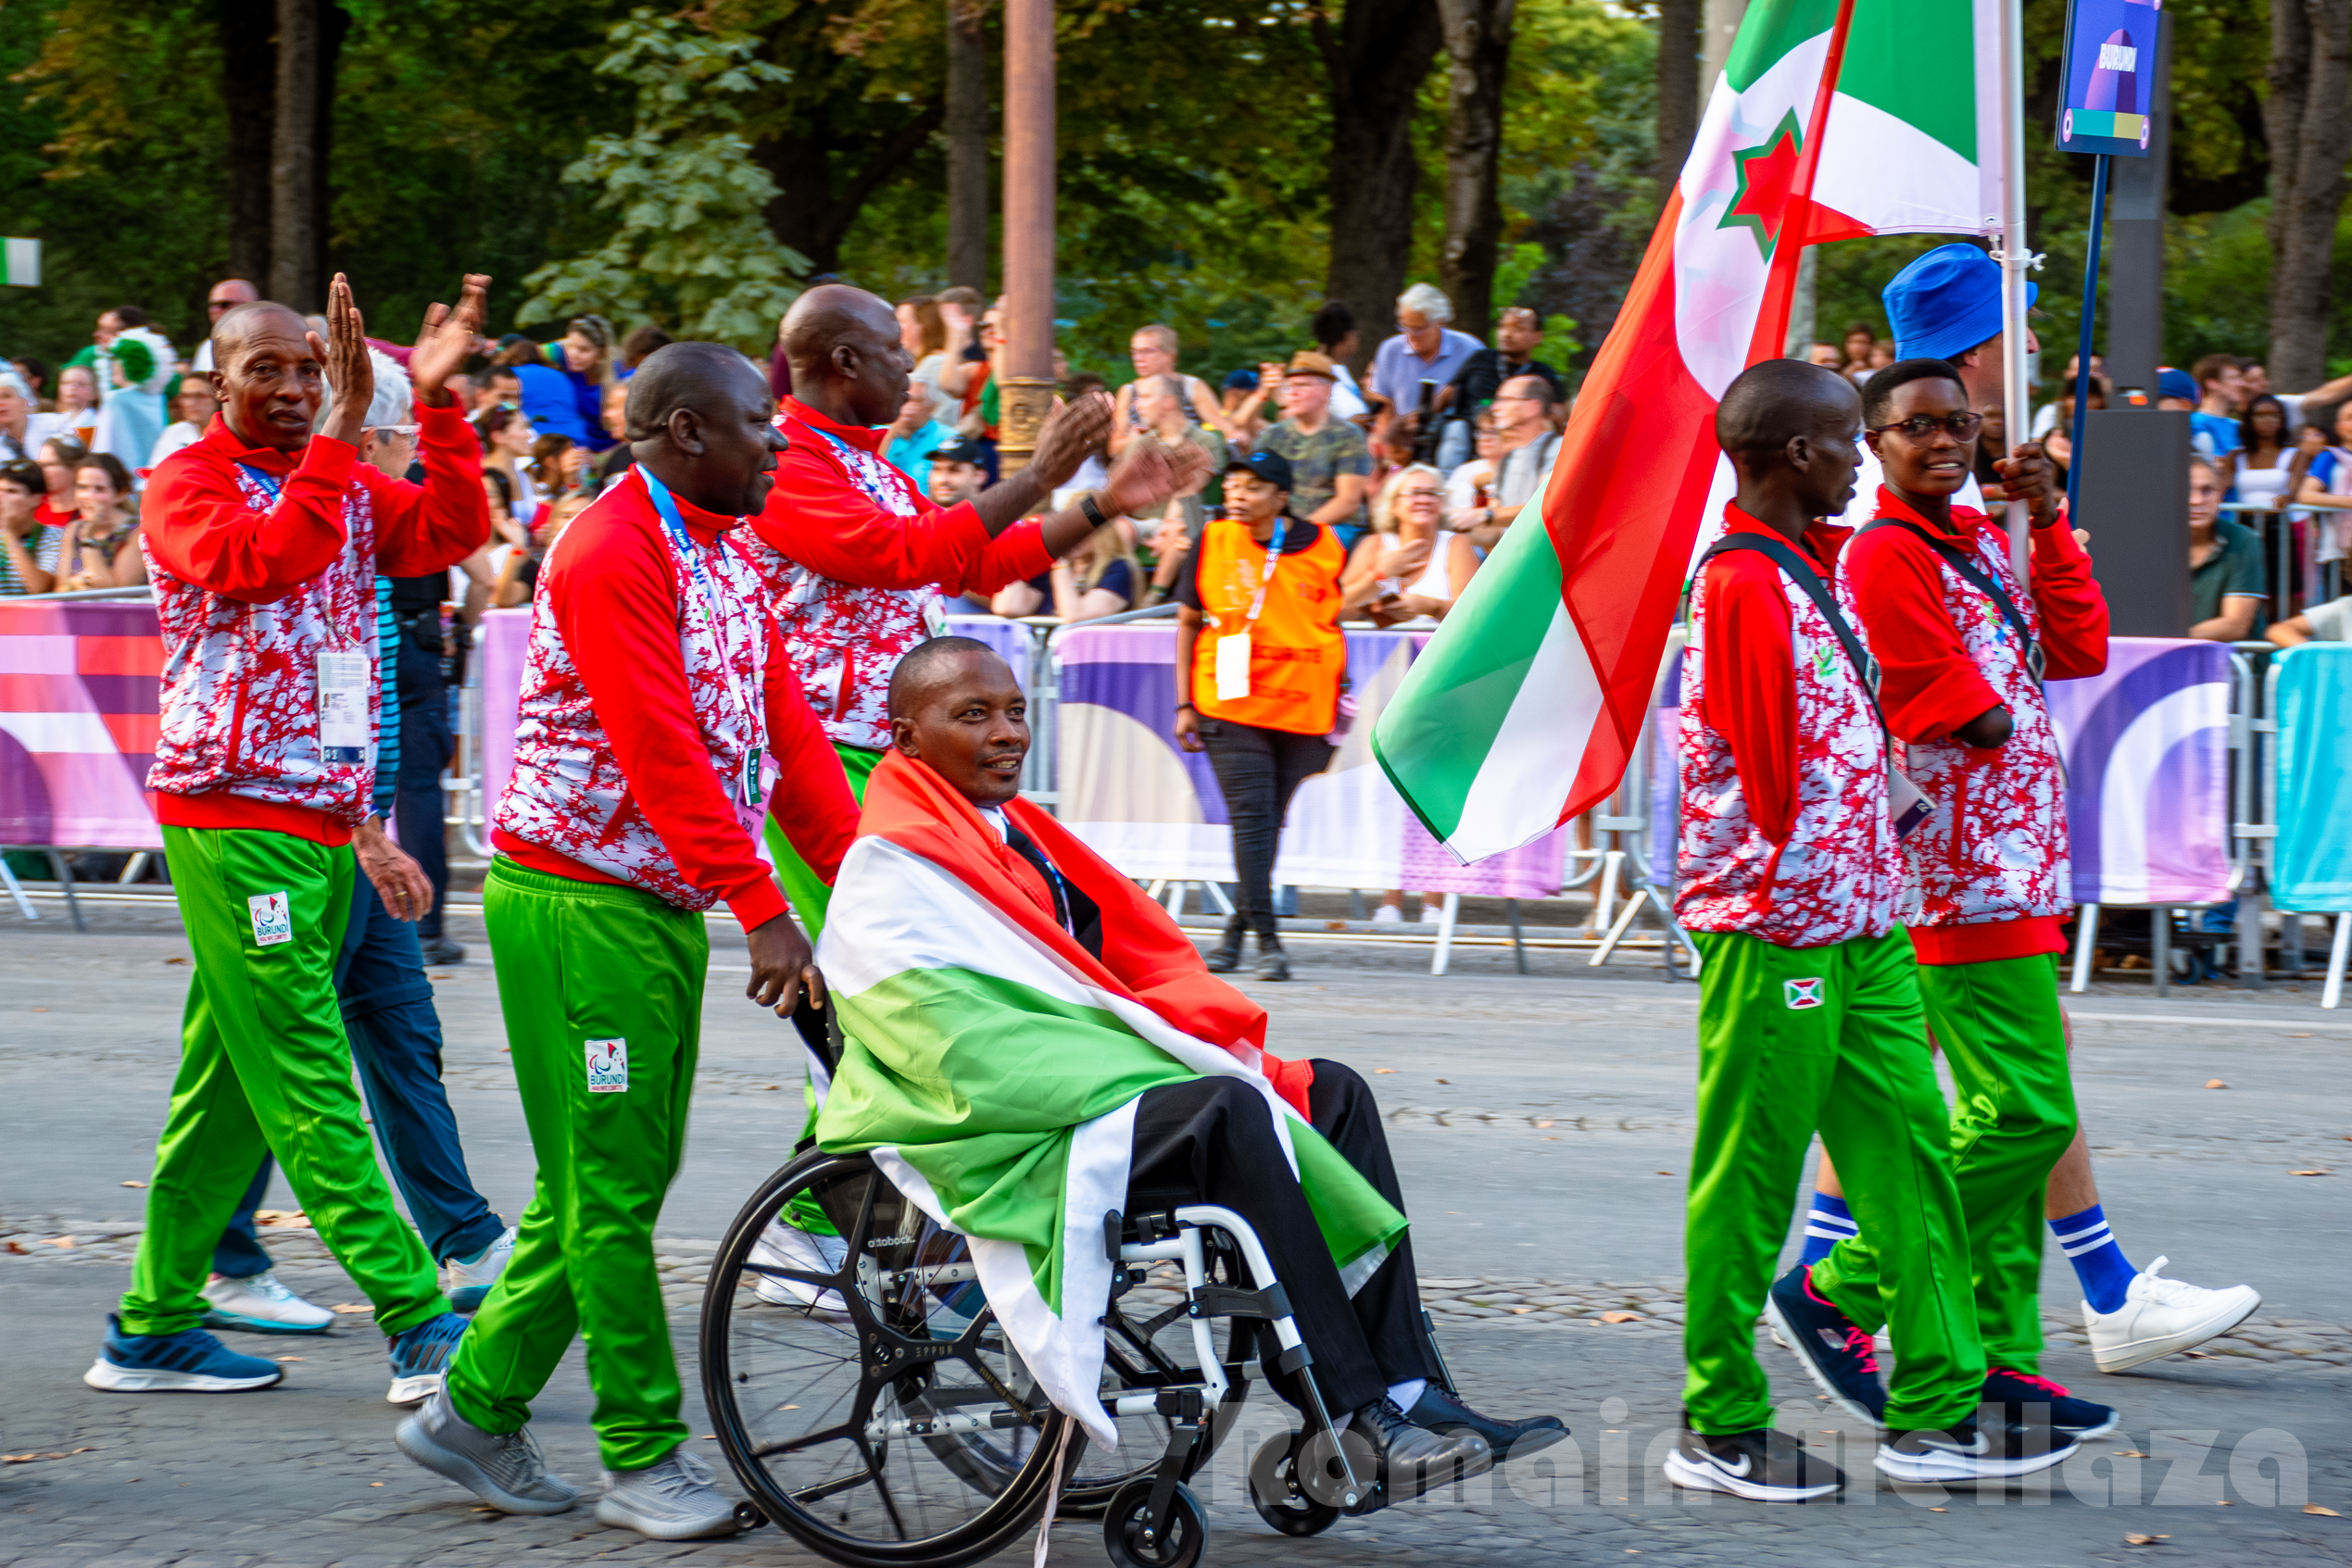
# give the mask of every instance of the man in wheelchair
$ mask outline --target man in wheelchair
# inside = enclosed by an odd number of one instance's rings
[[[992,1306],[1053,1401],[1102,1439],[1101,1315],[1111,1276],[1098,1217],[1203,1204],[1231,1209],[1259,1237],[1304,1342],[1317,1401],[1265,1355],[1276,1390],[1302,1409],[1316,1401],[1372,1460],[1385,1500],[1401,1500],[1562,1440],[1567,1432],[1554,1416],[1502,1421],[1469,1409],[1449,1386],[1422,1316],[1396,1173],[1372,1093],[1354,1071],[1331,1060],[1284,1062],[1263,1053],[1265,1012],[1206,970],[1195,948],[1154,902],[1016,789],[1030,740],[1023,693],[1006,663],[976,640],[943,636],[916,646],[898,666],[888,695],[894,748],[874,771],[857,842],[844,860],[819,954],[845,1042],[816,1123],[817,1142],[830,1153],[869,1153],[903,1192],[971,1237]]]

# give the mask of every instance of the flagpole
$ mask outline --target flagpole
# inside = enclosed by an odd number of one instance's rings
[[[2003,187],[1999,259],[2002,270],[2004,375],[2003,398],[2007,449],[2013,453],[2029,433],[2031,415],[2028,376],[2026,275],[2035,260],[2026,245],[2025,222],[2026,191],[2023,132],[2023,53],[2021,0],[2000,0],[2000,44]],[[2030,512],[2024,502],[2012,500],[2005,504],[2012,567],[2019,583],[2027,582],[2030,558]]]

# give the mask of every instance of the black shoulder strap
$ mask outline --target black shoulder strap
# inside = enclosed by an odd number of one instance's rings
[[[1878,662],[1863,646],[1835,598],[1808,560],[1777,536],[1743,532],[1721,537],[1702,558],[1701,568],[1716,556],[1741,551],[1759,552],[1774,561],[1810,598],[1840,642],[1849,662],[1861,680],[1868,697],[1891,746],[1893,735],[1879,700],[1880,669]]]
[[[1897,527],[1921,540],[1961,577],[1991,599],[2017,636],[2032,680],[2041,683],[2044,654],[2019,609],[1997,578],[1987,572],[1965,552],[1906,520],[1880,517],[1857,531],[1855,537],[1881,527]]]

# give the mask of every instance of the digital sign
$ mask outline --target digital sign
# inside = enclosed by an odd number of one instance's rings
[[[2067,152],[2147,157],[2155,127],[2151,109],[2157,88],[2159,0],[2073,0],[2067,38],[2063,91],[2056,145]]]

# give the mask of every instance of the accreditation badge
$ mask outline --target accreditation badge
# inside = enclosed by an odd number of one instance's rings
[[[1251,637],[1247,631],[1215,638],[1214,656],[1216,698],[1221,702],[1245,698],[1251,694]]]

